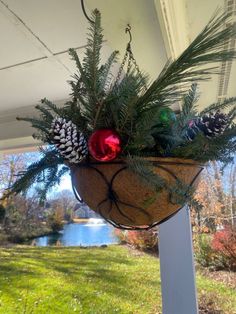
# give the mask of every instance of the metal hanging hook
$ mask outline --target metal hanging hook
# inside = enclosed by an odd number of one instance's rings
[[[130,45],[132,41],[131,27],[130,24],[127,24],[127,26],[125,30],[126,33],[129,33],[130,39],[128,44],[130,47]]]
[[[84,15],[88,21],[94,24],[94,21],[91,19],[89,17],[86,12],[84,4],[84,0],[81,0],[81,4],[82,10],[84,14]]]

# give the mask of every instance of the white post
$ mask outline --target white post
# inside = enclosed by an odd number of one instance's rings
[[[197,297],[195,279],[195,272],[193,255],[192,238],[190,219],[190,215],[187,206],[186,206],[173,217],[159,226],[159,243],[160,259],[161,275],[162,297],[162,314],[198,314]]]

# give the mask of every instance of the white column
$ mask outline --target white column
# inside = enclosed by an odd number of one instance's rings
[[[159,242],[160,260],[161,274],[162,300],[163,314],[197,314],[198,312],[194,262],[193,253],[192,238],[189,209],[186,206],[173,217],[159,226]]]

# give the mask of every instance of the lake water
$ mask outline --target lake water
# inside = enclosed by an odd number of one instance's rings
[[[101,220],[92,219],[86,223],[77,223],[65,224],[64,229],[57,234],[47,235],[49,236],[43,236],[35,239],[36,246],[46,246],[55,245],[59,243],[64,246],[99,246],[105,244],[111,244],[118,243],[118,239],[114,234],[114,228],[107,224],[102,222]]]

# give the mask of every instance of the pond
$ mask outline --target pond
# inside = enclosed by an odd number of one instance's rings
[[[106,223],[105,223],[100,219],[89,219],[88,222],[82,223],[71,223],[64,226],[63,230],[56,234],[52,234],[47,236],[43,236],[35,239],[35,245],[38,246],[62,245],[65,246],[98,246],[106,244],[113,244],[119,242],[117,238],[114,233],[114,228]]]

